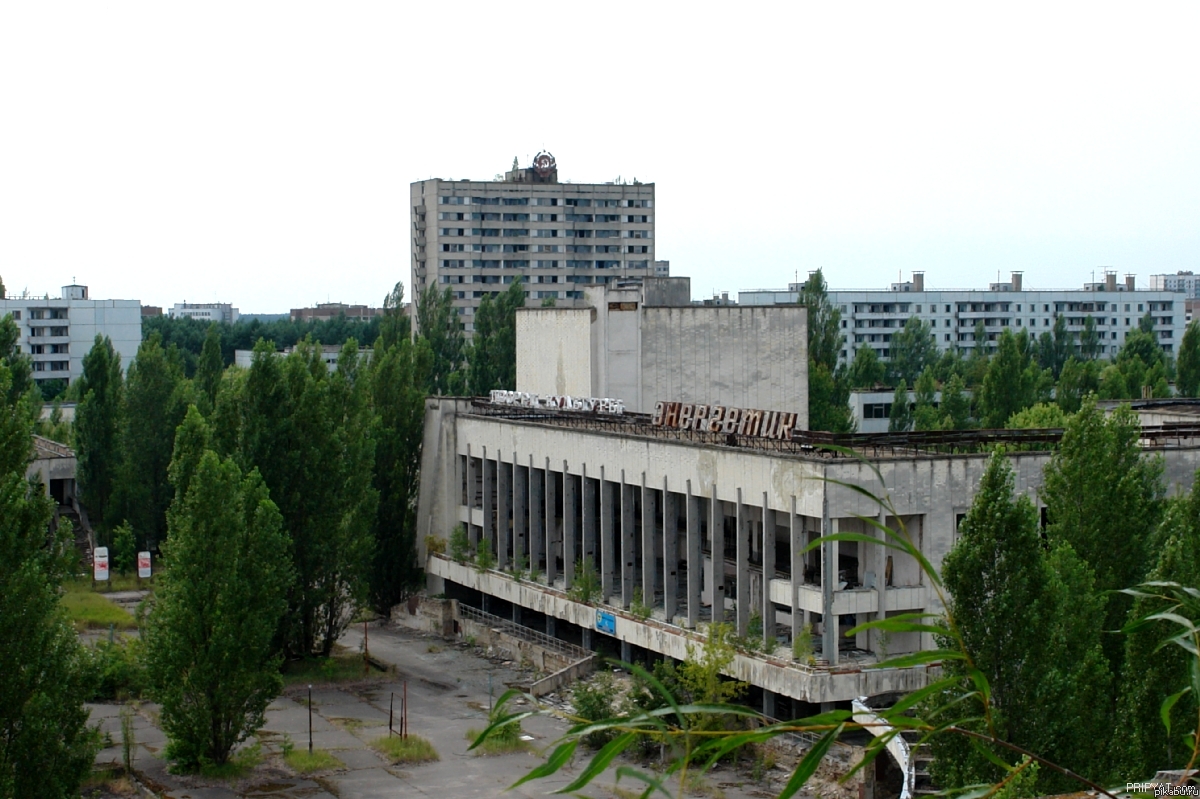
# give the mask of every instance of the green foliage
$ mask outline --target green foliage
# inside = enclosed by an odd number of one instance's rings
[[[1059,448],[1045,469],[1041,496],[1046,505],[1049,519],[1047,535],[1052,542],[1066,542],[1095,572],[1097,589],[1103,592],[1119,590],[1140,583],[1147,569],[1147,534],[1156,528],[1162,513],[1162,459],[1143,454],[1138,444],[1140,429],[1137,417],[1126,405],[1108,416],[1088,399],[1068,423]],[[1102,630],[1118,630],[1123,624],[1130,605],[1128,596],[1109,594]],[[1112,671],[1119,674],[1124,649],[1119,638],[1109,635],[1104,644]]]
[[[1095,361],[1081,361],[1072,356],[1065,362],[1057,385],[1056,402],[1065,413],[1072,414],[1079,410],[1085,397],[1099,389],[1100,367]]]
[[[417,306],[417,325],[419,334],[429,345],[432,359],[427,381],[427,393],[440,395],[459,394],[465,386],[462,370],[465,345],[462,323],[453,304],[453,294],[450,288],[440,291],[434,286],[429,286],[421,293]]]
[[[586,557],[581,561],[577,561],[574,567],[571,586],[567,593],[569,598],[577,602],[590,605],[601,598],[602,584],[592,557]]]
[[[403,286],[399,283],[386,300],[383,333],[376,345],[370,371],[372,408],[377,417],[374,471],[374,487],[378,494],[378,505],[373,527],[374,546],[370,585],[371,605],[381,614],[423,585],[423,573],[416,557],[417,526],[416,513],[423,437],[425,390],[432,364],[432,352],[423,340],[413,341],[408,334],[408,319],[397,309],[402,307]]]
[[[46,419],[38,419],[35,430],[36,434],[49,439],[68,446],[73,446],[74,425],[63,418],[61,403],[57,398],[52,405],[50,417]]]
[[[77,476],[82,500],[95,525],[103,524],[118,481],[123,386],[120,359],[109,338],[97,335],[94,345],[83,360],[83,373],[78,382],[81,400],[76,409],[75,436],[78,463]]]
[[[481,573],[494,568],[496,564],[496,560],[493,554],[490,539],[484,538],[478,544],[475,562],[475,566]]]
[[[52,503],[25,480],[25,462],[31,447],[32,416],[29,410],[28,389],[15,393],[11,354],[0,358],[0,619],[5,619],[3,643],[0,652],[0,796],[39,799],[58,799],[79,795],[79,785],[90,771],[99,740],[86,724],[89,712],[82,705],[88,691],[88,659],[59,603],[59,590],[68,567],[69,540],[66,525],[51,532]]]
[[[913,421],[913,412],[910,404],[907,385],[904,380],[900,380],[894,391],[889,419],[888,432],[906,432],[912,429]]]
[[[991,689],[991,708],[972,698],[965,714],[979,719],[963,723],[967,729],[994,735],[1007,742],[1029,749],[1082,773],[1097,774],[1106,768],[1103,731],[1109,728],[1107,702],[1096,700],[1109,694],[1110,675],[1100,647],[1104,600],[1095,592],[1091,572],[1065,542],[1046,549],[1041,542],[1037,510],[1027,496],[1014,497],[1014,475],[1003,453],[993,454],[971,508],[960,528],[961,537],[943,563],[943,577],[951,598],[948,612],[960,632],[962,644]],[[935,781],[946,788],[998,780],[1002,775],[993,761],[962,736],[934,736]],[[945,675],[970,692],[973,678],[967,663],[955,660],[944,665]],[[1067,785],[1059,774],[1046,774],[1041,792],[1064,790]],[[1005,749],[992,749],[992,758],[1005,756]],[[944,714],[935,713],[931,721],[945,720]],[[944,636],[943,645],[953,645],[953,640]],[[963,713],[963,708],[952,708],[948,713]]]
[[[1152,398],[1170,397],[1169,376],[1169,364],[1166,356],[1153,333],[1142,330],[1129,332],[1113,363],[1102,369],[1097,394],[1104,399],[1134,399],[1143,397],[1143,388],[1149,388]]]
[[[643,589],[639,586],[634,588],[633,595],[629,610],[632,615],[643,621],[649,619],[652,614],[652,607],[644,602]]]
[[[966,396],[964,382],[958,374],[953,374],[943,386],[941,405],[939,409],[942,417],[941,429],[950,430],[963,430],[968,429],[972,426],[971,417],[971,405],[970,398]]]
[[[810,275],[799,291],[798,302],[807,309],[807,341],[809,396],[809,429],[833,432],[852,432],[854,423],[848,400],[850,387],[845,366],[838,364],[844,341],[840,328],[840,311],[829,302],[826,282],[820,269]]]
[[[618,715],[617,706],[618,688],[611,672],[599,672],[591,680],[578,682],[573,686],[572,701],[576,717],[582,721],[593,722],[605,721]],[[582,741],[589,747],[597,749],[605,745],[615,737],[614,730],[602,730],[585,736]]]
[[[524,283],[518,278],[503,292],[495,296],[486,293],[474,315],[474,336],[466,350],[468,393],[474,396],[487,396],[492,389],[514,390],[516,386],[516,310],[525,306]]]
[[[853,432],[854,424],[852,412],[849,406],[849,384],[845,378],[845,368],[840,366],[832,370],[825,365],[809,360],[809,429],[840,433]]]
[[[211,323],[208,328],[197,364],[195,374],[195,385],[197,392],[197,402],[203,414],[208,415],[215,406],[217,395],[224,369],[224,363],[222,359],[220,331],[217,324]]]
[[[154,698],[162,704],[161,721],[169,740],[165,755],[182,768],[192,770],[207,764],[224,765],[235,747],[263,725],[265,709],[282,687],[275,636],[287,607],[287,592],[293,576],[282,518],[257,471],[245,476],[232,459],[221,460],[214,452],[183,445],[177,448],[170,472],[179,492],[170,512],[170,538],[163,546],[168,567],[161,575],[145,632],[147,668]],[[190,407],[185,427],[191,428],[186,439],[181,429],[180,444],[194,440],[204,423],[195,407]]]
[[[1036,343],[1036,356],[1039,367],[1050,371],[1057,381],[1068,360],[1074,357],[1075,347],[1071,334],[1067,330],[1065,317],[1060,315],[1055,317],[1055,322],[1052,333],[1048,331],[1042,333]]]
[[[120,575],[125,576],[136,567],[137,549],[135,536],[132,527],[125,521],[113,531],[112,563],[115,571]]]
[[[855,351],[854,358],[847,372],[847,381],[852,389],[871,389],[883,383],[886,377],[886,366],[879,358],[876,350],[868,345],[858,346]]]
[[[903,329],[892,335],[889,350],[888,376],[893,386],[902,382],[912,386],[926,368],[937,363],[939,356],[930,325],[914,315],[907,320]]]
[[[811,623],[806,623],[799,630],[793,642],[793,656],[795,660],[805,664],[811,664],[815,652],[813,636],[813,631]]]
[[[1079,334],[1079,353],[1082,358],[1088,360],[1094,360],[1100,355],[1100,337],[1094,317],[1090,315],[1085,318],[1084,330]]]
[[[1015,336],[1008,328],[1000,336],[997,352],[990,360],[977,398],[981,424],[984,428],[991,429],[1003,428],[1010,417],[1036,402],[1036,387],[1040,372],[1027,351],[1025,336]]]
[[[1005,423],[1005,427],[1011,429],[1058,429],[1065,428],[1069,419],[1069,415],[1063,412],[1060,406],[1055,404],[1039,403],[1013,414]]]
[[[101,594],[91,591],[90,586],[81,591],[69,590],[62,596],[62,606],[77,630],[94,629],[108,630],[111,626],[118,630],[131,629],[136,626],[134,618],[124,610]]]
[[[927,366],[918,379],[915,388],[913,416],[913,430],[936,430],[942,427],[941,413],[938,406],[936,395],[937,387],[933,366]]]
[[[50,379],[38,381],[38,388],[43,402],[57,402],[62,400],[66,394],[68,387],[68,382],[64,379]]]
[[[452,529],[449,539],[449,552],[452,559],[459,563],[465,563],[469,554],[469,540],[465,527],[460,523]]]
[[[439,537],[431,534],[426,536],[424,541],[426,552],[431,555],[436,555],[445,554],[446,547],[446,543],[445,539]]]
[[[126,773],[129,774],[133,772],[133,764],[136,747],[136,739],[133,720],[134,716],[134,709],[128,705],[123,705],[119,713],[122,739],[122,755],[123,763]]]
[[[427,740],[419,736],[410,734],[406,737],[388,736],[378,738],[372,743],[372,747],[383,753],[392,764],[415,764],[439,761],[440,757],[431,743]]]
[[[1185,397],[1196,397],[1200,392],[1200,328],[1196,321],[1188,324],[1181,343],[1177,363],[1177,372],[1176,387],[1179,394]]]
[[[144,659],[144,648],[140,638],[120,636],[111,643],[102,639],[88,652],[90,659],[89,663],[91,692],[88,701],[121,701],[142,696],[148,685]]]
[[[293,749],[284,754],[284,760],[290,768],[303,775],[343,768],[345,764],[335,756],[322,749],[315,749],[310,753],[307,749],[297,750]]]

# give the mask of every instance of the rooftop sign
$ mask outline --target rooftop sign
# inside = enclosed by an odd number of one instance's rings
[[[555,410],[567,410],[593,412],[617,415],[623,415],[625,408],[622,400],[607,398],[587,398],[551,395],[541,395],[524,392],[497,390],[491,390],[489,401],[495,405],[504,405]]]
[[[782,440],[790,440],[795,429],[797,413],[736,408],[724,406],[661,401],[656,403],[652,422],[654,426],[676,429],[748,436]]]

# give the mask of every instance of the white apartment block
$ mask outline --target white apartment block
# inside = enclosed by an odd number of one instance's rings
[[[889,358],[891,336],[903,328],[909,317],[918,317],[930,325],[940,351],[956,348],[967,351],[974,350],[976,325],[982,321],[986,337],[985,346],[993,348],[1005,329],[1018,333],[1025,329],[1033,337],[1052,330],[1058,317],[1065,317],[1067,329],[1077,340],[1091,316],[1099,333],[1101,358],[1116,355],[1129,332],[1137,329],[1142,316],[1152,314],[1154,334],[1165,352],[1175,354],[1186,327],[1184,301],[1178,292],[1136,289],[1132,275],[1119,285],[1113,272],[1102,283],[1088,283],[1080,290],[1023,290],[1021,272],[1014,272],[1010,283],[992,283],[987,290],[925,290],[923,273],[914,273],[910,282],[892,284],[889,290],[829,290],[829,302],[840,309],[844,337],[843,361],[851,361],[858,346],[872,346],[881,358]],[[747,305],[795,304],[801,284],[792,283],[787,291],[761,290],[739,291],[739,304]]]
[[[188,317],[204,323],[213,322],[231,324],[237,322],[240,316],[239,310],[228,303],[190,303],[184,302],[175,304],[169,311],[170,318]]]
[[[484,296],[498,294],[519,277],[526,285],[527,305],[536,306],[548,299],[573,308],[583,296],[583,288],[626,278],[669,275],[669,263],[654,260],[654,183],[560,183],[554,157],[540,152],[531,167],[507,171],[503,180],[484,181],[429,179],[411,184],[412,273],[411,282],[414,308],[426,288],[452,289],[455,305],[469,335],[474,328],[473,316]]]
[[[1200,277],[1190,271],[1178,271],[1175,275],[1159,274],[1150,276],[1150,286],[1151,290],[1181,292],[1188,299],[1200,297]]]
[[[142,339],[141,328],[141,305],[139,300],[90,300],[87,286],[69,285],[63,287],[60,298],[25,296],[0,300],[0,318],[11,314],[21,330],[20,348],[32,357],[34,381],[61,380],[72,382],[82,376],[84,356],[89,352],[98,334],[110,338],[124,368],[135,356]]]

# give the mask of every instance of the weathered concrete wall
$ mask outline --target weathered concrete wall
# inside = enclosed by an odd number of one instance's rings
[[[797,429],[808,429],[808,389],[806,343],[806,309],[799,307],[687,307],[683,308],[642,308],[641,412],[652,412],[655,401],[668,400],[800,413]]]
[[[418,494],[417,547],[420,561],[426,558],[425,536],[432,535],[447,539],[456,522],[461,498],[458,447],[458,414],[469,408],[469,402],[454,399],[431,397],[426,400],[426,411],[424,420],[421,479]],[[426,585],[432,593],[442,593],[443,587],[434,580]]]
[[[592,308],[529,308],[518,310],[516,315],[517,345],[517,391],[548,395],[589,397],[594,396],[592,388],[591,325],[596,313]]]
[[[428,632],[447,637],[454,635],[455,603],[451,600],[414,596],[407,601],[393,607],[390,616],[391,621],[403,627],[423,632]]]
[[[540,680],[535,681],[530,688],[530,693],[535,697],[540,697],[556,691],[591,674],[595,669],[597,657],[593,656],[573,663]]]

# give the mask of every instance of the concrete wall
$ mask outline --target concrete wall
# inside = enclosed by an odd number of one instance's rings
[[[521,391],[545,395],[595,397],[592,386],[591,325],[596,313],[592,308],[538,308],[534,309],[518,309],[516,314],[517,346],[517,388]]]

